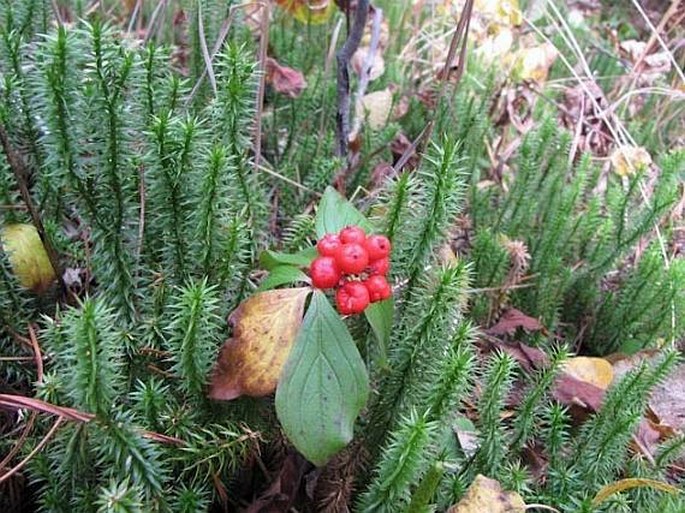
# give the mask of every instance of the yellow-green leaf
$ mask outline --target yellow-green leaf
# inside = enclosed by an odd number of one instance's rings
[[[56,275],[36,228],[30,224],[12,224],[4,227],[0,232],[0,244],[7,255],[13,272],[21,285],[36,292],[44,292],[55,279]]]
[[[264,396],[274,391],[284,365],[287,360],[301,324],[306,298],[312,290],[307,287],[266,291],[256,294],[245,301],[234,311],[229,320],[233,327],[233,337],[226,342],[221,350],[213,373],[209,395],[212,399],[232,400],[242,395],[255,396]]]
[[[322,24],[328,21],[335,11],[335,3],[331,0],[276,0],[276,3],[287,12],[291,14],[294,18],[303,23],[318,24]]]

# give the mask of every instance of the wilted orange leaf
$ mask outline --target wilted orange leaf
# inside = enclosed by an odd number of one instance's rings
[[[275,390],[283,367],[287,359],[301,324],[306,299],[311,290],[307,287],[266,291],[256,294],[245,301],[231,314],[229,321],[233,327],[233,337],[226,342],[222,348],[213,372],[209,395],[213,399],[231,400],[243,395],[259,397],[271,393]]]
[[[567,360],[564,364],[564,371],[568,374],[577,379],[593,385],[604,390],[606,390],[613,380],[613,366],[606,360],[602,358],[588,357],[575,357]]]
[[[277,4],[286,11],[290,13],[294,18],[303,23],[320,24],[324,23],[329,20],[335,10],[335,3],[331,0],[276,0]]]
[[[518,493],[514,492],[505,492],[498,481],[486,477],[478,474],[460,502],[449,509],[447,513],[523,513],[526,509],[526,504]]]

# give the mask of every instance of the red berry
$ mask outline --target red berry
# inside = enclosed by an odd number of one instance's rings
[[[390,266],[390,258],[386,257],[371,262],[368,268],[369,275],[385,275],[388,273]]]
[[[322,256],[314,259],[310,266],[309,272],[312,280],[312,285],[317,288],[325,289],[335,287],[338,283],[341,277],[341,273],[335,259],[329,256]]]
[[[373,302],[381,301],[389,298],[392,294],[392,290],[385,277],[379,275],[375,275],[368,278],[364,283],[369,293],[370,301]]]
[[[366,286],[360,282],[355,281],[345,283],[336,291],[336,302],[338,310],[341,314],[346,315],[355,314],[363,312],[370,302],[369,292]]]
[[[362,244],[366,241],[366,236],[365,232],[361,227],[357,226],[348,226],[340,231],[339,236],[342,243],[345,244],[355,243]]]
[[[337,253],[342,244],[338,235],[334,234],[327,234],[319,240],[316,247],[318,252],[321,256],[325,256],[334,257]]]
[[[367,266],[369,262],[368,254],[366,250],[363,246],[357,243],[351,243],[347,244],[343,244],[336,256],[336,261],[341,271],[346,274],[354,274],[361,273]]]
[[[391,249],[391,244],[388,238],[382,235],[371,235],[366,239],[365,248],[369,254],[370,261],[374,261],[389,256]]]

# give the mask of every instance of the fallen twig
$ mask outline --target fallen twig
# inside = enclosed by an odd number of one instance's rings
[[[337,82],[338,108],[336,116],[336,129],[337,149],[336,154],[340,157],[348,158],[348,146],[350,99],[349,68],[350,59],[356,51],[360,43],[367,20],[369,4],[369,0],[359,0],[356,7],[354,20],[351,29],[345,42],[338,52],[336,56],[338,68],[337,71]]]

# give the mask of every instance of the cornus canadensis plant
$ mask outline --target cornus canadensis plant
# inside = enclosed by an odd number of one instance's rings
[[[247,511],[441,512],[476,493],[471,487],[489,478],[524,501],[565,512],[683,512],[682,463],[685,440],[676,428],[645,418],[655,390],[662,392],[682,363],[676,343],[685,331],[685,265],[675,255],[683,151],[653,151],[650,166],[616,176],[577,148],[552,105],[538,103],[522,125],[509,125],[519,103],[498,112],[502,92],[498,77],[470,58],[457,89],[447,80],[441,95],[423,87],[431,72],[415,74],[393,54],[404,44],[407,6],[400,2],[375,2],[360,54],[384,58],[387,75],[365,86],[400,84],[385,126],[357,111],[359,130],[349,144],[350,160],[333,158],[337,148],[335,107],[341,89],[322,63],[331,61],[327,44],[361,2],[277,2],[268,18],[253,5],[215,0],[158,3],[102,1],[97,9],[79,0],[0,2],[0,510],[81,513]],[[597,355],[640,352],[625,373],[599,387],[570,376],[570,349]],[[306,86],[295,99],[263,82],[263,54],[305,74]]]

